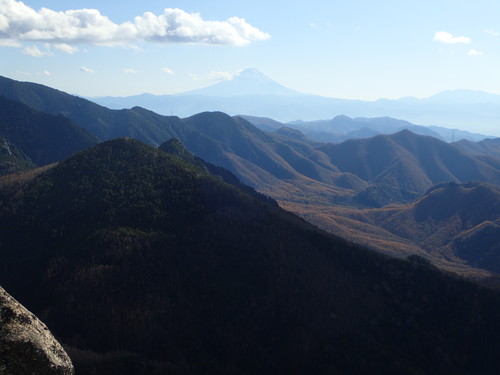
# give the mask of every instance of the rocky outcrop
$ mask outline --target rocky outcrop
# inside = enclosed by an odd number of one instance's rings
[[[70,375],[74,374],[74,369],[70,359],[62,347],[55,339],[46,326],[39,319],[20,304],[0,287],[0,375]]]

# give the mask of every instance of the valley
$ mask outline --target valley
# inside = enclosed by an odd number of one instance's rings
[[[0,0],[0,375],[498,375],[500,362],[500,103],[498,1],[338,2],[310,0],[306,3],[279,1],[113,1]]]
[[[369,371],[389,373],[462,373],[479,368],[490,374],[496,366],[497,347],[491,344],[498,329],[500,256],[500,158],[500,147],[496,139],[470,140],[449,143],[419,129],[417,134],[397,120],[384,120],[395,125],[394,132],[330,143],[310,138],[300,131],[272,120],[246,116],[230,116],[221,112],[204,112],[185,118],[163,116],[139,107],[116,111],[45,86],[0,78],[0,136],[3,140],[0,186],[0,282],[52,329],[70,356],[78,372],[91,374],[216,373],[283,373],[308,369],[315,362],[315,373],[353,374]],[[464,337],[454,327],[466,327],[471,336]],[[453,359],[443,364],[443,354]]]
[[[379,373],[426,373],[429,368],[439,374],[453,373],[463,374],[476,367],[490,374],[496,369],[498,346],[495,339],[498,330],[500,298],[497,293],[459,278],[447,276],[419,258],[394,259],[354,245],[322,231],[281,208],[274,201],[254,191],[228,183],[228,172],[215,176],[208,166],[172,141],[161,147],[173,155],[130,138],[104,142],[74,155],[56,165],[0,179],[1,283],[44,321],[63,344],[78,372],[97,374],[207,373],[284,373],[313,370],[317,373],[361,374],[368,369]],[[442,355],[452,358],[443,364]]]
[[[299,215],[323,229],[354,242],[392,256],[405,257],[415,254],[426,258],[442,269],[477,279],[496,277],[496,271],[484,261],[473,261],[471,256],[453,249],[452,241],[460,238],[464,231],[474,229],[471,225],[451,231],[449,240],[426,245],[418,238],[403,231],[390,229],[381,218],[385,216],[374,212],[392,212],[397,209],[390,205],[401,205],[402,210],[421,201],[432,187],[444,183],[467,184],[470,180],[494,185],[500,184],[500,147],[496,139],[485,139],[478,142],[467,140],[451,143],[426,134],[440,135],[430,128],[410,126],[404,121],[384,119],[349,120],[336,128],[345,132],[356,120],[366,125],[372,122],[377,130],[385,129],[397,132],[386,134],[379,134],[366,138],[356,138],[338,143],[326,143],[311,139],[298,130],[282,126],[280,122],[254,117],[229,116],[220,112],[206,112],[182,119],[170,116],[163,116],[139,107],[120,110],[111,110],[93,103],[41,85],[17,82],[3,78],[0,82],[0,93],[25,104],[36,103],[36,110],[45,110],[57,116],[63,114],[84,128],[79,130],[82,135],[86,132],[94,133],[101,141],[118,137],[131,137],[156,146],[171,138],[177,138],[196,156],[212,164],[228,169],[245,184],[274,199],[284,208]],[[449,216],[437,224],[429,222],[420,237],[430,236],[451,220],[462,222],[462,218]],[[492,201],[484,200],[476,202],[485,214],[492,204],[497,204],[499,196],[493,195]],[[493,232],[495,217],[486,216],[475,224],[493,222]],[[443,203],[453,198],[447,190],[439,198]],[[34,159],[35,165],[48,164],[51,160]],[[29,154],[34,146],[28,145],[20,149]],[[264,120],[273,131],[262,130]],[[9,138],[8,128],[0,133]],[[394,215],[392,221],[396,221],[404,215]],[[417,224],[400,222],[401,227]],[[424,222],[435,220],[430,216]],[[17,139],[10,135],[9,142]],[[415,128],[424,135],[414,133]],[[46,150],[55,146],[45,145]]]

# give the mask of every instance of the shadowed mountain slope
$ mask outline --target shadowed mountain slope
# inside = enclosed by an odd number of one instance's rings
[[[156,146],[172,138],[179,138],[193,154],[208,161],[204,166],[206,170],[219,175],[226,181],[238,184],[234,175],[261,192],[274,198],[284,207],[333,232],[375,248],[390,249],[391,253],[402,256],[406,253],[426,254],[420,246],[405,239],[403,246],[399,237],[374,223],[357,223],[344,215],[336,216],[335,212],[348,210],[332,206],[338,204],[366,207],[380,207],[389,203],[411,202],[436,183],[453,181],[460,182],[476,180],[499,184],[500,159],[491,154],[470,154],[430,137],[418,136],[407,131],[391,135],[346,142],[338,145],[320,145],[293,129],[282,128],[272,133],[263,132],[239,117],[231,117],[219,112],[203,113],[184,119],[163,116],[139,107],[120,111],[113,111],[84,100],[43,86],[0,79],[0,89],[12,92],[14,96],[81,119],[92,129],[97,129],[103,137],[125,135],[138,138]],[[0,161],[7,171],[12,172],[30,167],[28,158],[22,150],[7,141],[2,143]],[[491,227],[463,238],[462,244],[480,240],[482,234],[490,236]],[[221,166],[227,168],[231,173],[224,172]],[[378,119],[391,123],[392,119]],[[375,241],[372,233],[377,233]]]
[[[500,256],[497,239],[500,234],[499,227],[500,221],[500,190],[495,186],[478,183],[472,183],[460,185],[453,183],[436,186],[414,203],[398,210],[385,217],[385,213],[373,218],[374,222],[393,233],[412,241],[431,253],[435,252],[444,257],[457,257],[466,261],[470,266],[484,269],[496,273],[500,273]]]
[[[35,166],[29,157],[24,154],[18,147],[10,142],[6,139],[0,136],[0,175],[10,174],[29,169],[34,168]]]
[[[500,251],[498,245],[500,222],[500,191],[497,186],[475,182],[463,184],[449,183],[437,185],[413,203],[405,205],[392,205],[377,209],[357,209],[346,207],[332,208],[328,210],[320,207],[314,212],[311,206],[304,216],[317,223],[326,229],[334,229],[326,223],[335,223],[336,232],[343,237],[359,243],[363,243],[379,251],[398,256],[412,253],[424,256],[443,269],[471,276],[487,275],[485,271],[500,274]],[[323,223],[314,218],[313,214],[324,217]]]
[[[489,157],[500,158],[500,138],[496,138],[492,139],[486,139],[479,142],[473,142],[465,140],[460,141],[453,143],[454,146],[464,151],[473,155],[480,155]]]
[[[275,190],[281,191],[284,197],[311,196],[310,187],[317,182],[321,192],[319,200],[329,201],[353,194],[366,184],[354,175],[340,173],[321,152],[315,151],[314,146],[306,140],[288,139],[282,134],[278,137],[259,130],[246,121],[237,117],[233,118],[219,112],[201,113],[183,120],[176,117],[162,116],[138,106],[128,110],[111,110],[86,100],[37,84],[16,81],[0,77],[0,93],[38,109],[55,114],[62,114],[70,118],[103,140],[123,136],[132,137],[156,146],[173,137],[178,138],[196,155],[212,163],[229,169],[244,181],[266,193]]]
[[[497,367],[500,298],[496,293],[444,275],[422,262],[393,260],[348,244],[317,229],[259,195],[238,188],[177,157],[127,138],[106,142],[74,155],[56,166],[0,179],[0,282],[43,319],[65,345],[79,374],[255,374],[260,373],[373,374],[467,374],[472,373],[495,374]]]
[[[36,165],[40,166],[61,160],[73,153],[96,144],[98,140],[88,132],[63,116],[55,116],[35,110],[19,102],[0,96],[0,135],[4,140],[4,148],[6,153],[10,155],[16,155],[20,152],[26,156]],[[7,147],[7,143],[15,146],[15,148]],[[26,159],[21,154],[20,159]]]
[[[350,140],[338,145],[329,144],[319,147],[341,171],[353,173],[373,185],[358,195],[358,202],[370,205],[381,205],[389,203],[384,195],[391,196],[394,189],[398,190],[408,200],[415,197],[436,184],[443,182],[464,182],[476,180],[500,184],[500,170],[495,166],[469,155],[446,143],[431,137],[418,135],[406,130],[390,135],[382,135],[366,139]]]
[[[72,120],[89,131],[101,140],[107,140],[118,137],[130,136],[153,145],[157,145],[173,136],[172,129],[176,129],[181,122],[177,117],[150,116],[150,114],[138,113],[132,109],[122,110],[111,110],[84,99],[43,85],[27,82],[20,82],[0,76],[0,94],[25,104],[36,110],[56,115],[62,115]]]
[[[244,182],[281,201],[306,203],[311,202],[324,204],[339,203],[353,203],[370,206],[379,206],[393,202],[409,202],[436,183],[450,181],[465,181],[472,179],[496,183],[500,180],[497,163],[485,161],[462,154],[452,147],[429,137],[414,138],[409,132],[402,132],[398,135],[384,136],[337,145],[327,145],[321,146],[296,133],[285,131],[270,133],[263,132],[239,117],[233,118],[219,112],[203,113],[182,120],[176,117],[165,117],[139,107],[128,110],[113,111],[90,102],[41,85],[18,82],[2,78],[0,82],[0,90],[24,102],[53,113],[62,113],[96,134],[102,139],[119,136],[130,136],[156,146],[173,137],[179,138],[191,152],[213,164],[225,167],[235,174]],[[391,119],[377,119],[383,124],[399,121]]]

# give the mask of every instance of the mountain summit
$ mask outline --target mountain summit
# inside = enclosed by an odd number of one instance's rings
[[[241,71],[233,76],[232,79],[220,82],[210,86],[181,94],[182,95],[191,95],[214,96],[225,97],[249,95],[267,95],[292,96],[300,96],[304,94],[287,88],[274,81],[255,68],[249,68]]]

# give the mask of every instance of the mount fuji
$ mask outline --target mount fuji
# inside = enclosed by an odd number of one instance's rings
[[[114,109],[130,108],[137,105],[164,115],[175,115],[181,117],[188,117],[199,112],[210,111],[220,111],[232,115],[240,114],[271,118],[285,123],[299,119],[307,121],[323,119],[331,119],[339,115],[345,115],[351,117],[392,117],[406,120],[416,124],[432,125],[465,130],[500,136],[500,95],[470,90],[447,91],[424,99],[412,98],[403,98],[395,100],[382,99],[375,101],[367,101],[332,98],[302,93],[288,88],[276,82],[256,69],[245,69],[228,80],[220,82],[208,87],[173,95],[158,95],[146,94],[124,97],[88,98],[101,105]]]
[[[236,73],[231,79],[223,81],[207,87],[180,94],[178,95],[196,95],[222,97],[226,97],[252,95],[271,95],[291,97],[308,95],[290,89],[274,81],[258,70],[254,68],[249,68]]]

